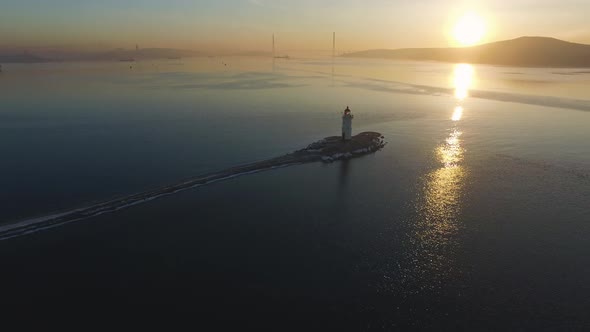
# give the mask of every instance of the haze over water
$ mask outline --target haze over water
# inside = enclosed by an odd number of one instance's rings
[[[14,286],[9,298],[22,302],[59,295],[68,299],[123,297],[125,302],[162,303],[167,300],[204,314],[229,302],[241,307],[237,317],[254,322],[257,314],[276,314],[265,321],[270,324],[297,315],[323,326],[357,326],[368,329],[400,327],[434,328],[438,326],[477,328],[485,321],[492,328],[581,328],[589,323],[585,310],[590,304],[587,238],[590,234],[590,130],[589,71],[582,69],[540,69],[300,56],[289,60],[249,57],[215,57],[123,63],[52,63],[29,65],[4,65],[0,78],[0,129],[2,223],[43,215],[163,185],[206,172],[289,153],[323,137],[339,134],[342,110],[348,105],[354,113],[353,132],[381,131],[389,145],[376,154],[344,162],[304,165],[250,175],[180,193],[120,211],[0,243],[5,270],[2,280]]]

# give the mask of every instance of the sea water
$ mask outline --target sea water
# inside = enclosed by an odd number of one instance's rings
[[[354,113],[353,132],[379,131],[389,144],[376,154],[344,162],[304,165],[241,177],[173,195],[110,214],[0,243],[6,273],[1,278],[14,286],[14,299],[25,301],[59,295],[84,301],[85,296],[148,303],[188,302],[201,313],[229,313],[255,323],[259,313],[275,313],[267,322],[303,319],[325,326],[359,326],[372,328],[457,326],[532,328],[578,328],[589,322],[584,310],[590,303],[587,238],[590,234],[590,71],[579,69],[541,69],[302,56],[286,60],[249,57],[215,57],[130,63],[57,63],[4,66],[0,78],[0,142],[1,162],[0,220],[5,223],[60,211],[182,180],[198,174],[285,154],[326,136],[340,135],[341,113],[348,105]],[[225,303],[234,303],[237,307],[218,309]]]

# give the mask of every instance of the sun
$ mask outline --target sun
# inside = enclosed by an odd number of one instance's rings
[[[481,41],[485,34],[486,30],[486,25],[484,19],[480,16],[472,12],[468,12],[461,16],[455,25],[453,31],[453,36],[458,43],[463,46],[470,46],[476,44]]]

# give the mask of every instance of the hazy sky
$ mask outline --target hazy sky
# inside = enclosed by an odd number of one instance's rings
[[[484,42],[513,38],[525,35],[550,36],[576,42],[590,43],[590,24],[587,19],[590,9],[590,0],[491,0],[469,1],[427,0],[221,0],[214,1],[196,0],[107,0],[95,1],[75,0],[0,0],[0,46],[72,46],[133,47],[137,43],[144,47],[217,48],[248,50],[270,49],[272,32],[276,34],[278,50],[308,50],[331,49],[331,32],[336,30],[339,51],[348,51],[372,48],[455,46],[448,33],[457,17],[465,11],[473,11],[485,18],[488,29]]]

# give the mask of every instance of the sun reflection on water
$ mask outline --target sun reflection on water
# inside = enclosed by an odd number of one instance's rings
[[[460,137],[463,133],[455,129],[445,141],[445,143],[439,146],[436,151],[437,151],[438,159],[444,166],[444,168],[458,167],[463,157],[463,150],[460,143]]]
[[[457,271],[454,261],[455,254],[459,246],[457,238],[461,228],[460,217],[464,192],[464,185],[467,174],[463,164],[465,150],[463,146],[463,131],[459,128],[464,112],[463,102],[468,96],[474,73],[473,66],[465,64],[457,64],[452,74],[455,85],[455,95],[457,102],[450,119],[452,123],[445,138],[434,150],[435,163],[439,166],[424,176],[419,199],[416,205],[417,220],[416,218],[414,240],[416,244],[416,251],[414,261],[415,278],[426,280],[430,288],[437,289]]]
[[[463,111],[463,107],[461,106],[456,106],[452,115],[451,120],[455,122],[459,121],[462,119]]]
[[[421,209],[421,233],[420,237],[429,248],[441,248],[439,247],[450,239],[447,236],[453,233],[457,228],[458,215],[460,211],[461,197],[465,172],[461,163],[463,159],[464,150],[461,144],[461,131],[454,129],[440,146],[436,148],[437,161],[443,165],[426,176],[424,188],[424,200]]]
[[[418,218],[416,222],[415,240],[418,248],[414,262],[415,277],[419,280],[423,279],[430,289],[438,289],[457,272],[453,258],[458,246],[457,235],[460,229],[460,215],[462,207],[462,198],[466,172],[462,164],[464,151],[461,137],[463,133],[454,127],[449,135],[435,150],[437,161],[441,166],[426,175],[423,184],[421,197],[417,206]]]
[[[455,97],[459,100],[463,100],[469,96],[469,90],[472,86],[474,75],[474,69],[472,65],[468,64],[456,64],[454,71],[453,79],[455,90]]]

